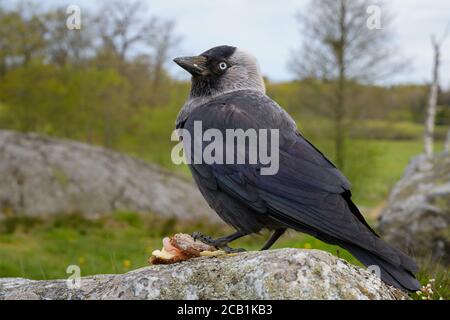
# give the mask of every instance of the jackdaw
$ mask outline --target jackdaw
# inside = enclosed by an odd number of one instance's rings
[[[416,263],[407,255],[383,241],[369,225],[351,199],[350,184],[337,167],[300,133],[293,119],[274,101],[265,94],[265,85],[255,58],[247,52],[232,46],[213,47],[198,56],[177,58],[173,61],[191,74],[191,92],[176,120],[176,128],[189,131],[195,139],[194,132],[195,122],[201,121],[203,130],[214,129],[226,136],[227,129],[241,129],[245,132],[249,129],[277,129],[279,133],[279,171],[272,175],[261,175],[262,163],[199,163],[190,159],[189,167],[197,186],[208,203],[225,222],[236,229],[236,233],[216,239],[196,233],[196,237],[212,245],[232,251],[228,243],[241,237],[259,232],[264,229],[272,230],[273,234],[261,250],[269,249],[288,228],[311,235],[322,241],[345,248],[366,266],[378,266],[382,281],[404,290],[415,291],[421,288],[413,273],[419,271]],[[202,141],[194,141],[190,146],[200,143],[202,151],[208,146]],[[186,155],[192,158],[195,151],[185,150]]]

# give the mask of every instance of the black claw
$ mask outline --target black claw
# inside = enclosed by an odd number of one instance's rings
[[[234,253],[245,252],[246,250],[242,248],[232,248],[222,241],[220,241],[216,240],[209,236],[204,235],[200,232],[193,232],[191,236],[194,240],[198,240],[204,243],[214,247],[219,248],[226,252],[227,253]]]
[[[199,232],[193,232],[191,235],[194,240],[198,240],[199,238],[199,237],[203,236],[203,234]]]
[[[233,253],[238,253],[245,252],[248,250],[241,248],[232,248],[228,246],[224,246],[220,248],[228,254]]]
[[[205,235],[200,232],[195,232],[191,235],[194,240],[198,240],[204,243],[212,246],[216,246],[216,242],[212,237],[208,236]]]

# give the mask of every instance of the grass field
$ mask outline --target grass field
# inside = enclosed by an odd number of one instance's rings
[[[183,223],[168,219],[164,219],[153,216],[122,212],[96,220],[88,220],[76,215],[50,219],[45,221],[31,218],[12,218],[5,220],[0,228],[0,277],[23,277],[35,279],[43,279],[62,278],[66,277],[65,271],[67,266],[72,264],[81,265],[83,275],[103,273],[122,273],[132,269],[148,265],[147,260],[152,251],[161,247],[163,237],[179,232],[191,233],[195,231],[199,231],[215,236],[223,235],[232,232],[228,227],[216,225],[203,225],[199,223]],[[323,243],[311,237],[297,234],[287,234],[275,247],[319,248],[336,254],[338,248]],[[269,235],[261,235],[238,240],[232,245],[250,250],[258,250],[263,244]],[[339,248],[340,256],[352,262],[357,262],[346,252]]]
[[[200,231],[213,236],[228,234],[231,230],[223,226],[207,226],[200,223],[183,223],[150,215],[140,215],[128,212],[122,212],[95,220],[88,220],[76,215],[52,218],[45,221],[33,218],[9,218],[3,221],[0,227],[0,277],[22,277],[36,279],[67,278],[66,269],[69,265],[80,265],[82,275],[122,273],[148,265],[147,260],[153,250],[162,247],[162,237],[179,232],[190,233],[194,231]],[[361,265],[348,252],[335,246],[326,244],[306,235],[288,232],[273,248],[288,247],[325,250],[354,264]],[[432,299],[450,299],[448,272],[434,267],[427,267],[420,273],[420,280],[425,286],[431,278],[435,279]],[[268,238],[267,234],[257,235],[233,242],[233,247],[242,247],[248,250],[258,250]],[[413,297],[421,299],[423,295]]]

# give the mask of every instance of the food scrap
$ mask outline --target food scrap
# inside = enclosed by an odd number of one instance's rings
[[[222,250],[216,250],[218,249],[193,238],[187,234],[179,233],[170,238],[166,236],[163,240],[163,249],[152,251],[152,255],[149,259],[149,263],[154,264],[170,264],[191,259],[192,258],[203,256],[212,257],[219,256],[226,253]]]

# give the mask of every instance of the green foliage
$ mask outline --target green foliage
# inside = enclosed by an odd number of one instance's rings
[[[0,84],[0,99],[4,102],[0,122],[4,128],[25,131],[34,131],[69,138],[96,142],[106,145],[113,145],[113,139],[117,139],[117,133],[123,126],[123,118],[126,112],[125,103],[128,88],[126,81],[114,69],[99,70],[95,68],[80,70],[74,67],[67,66],[62,68],[51,65],[35,64],[29,66],[16,68],[7,73]]]
[[[163,165],[173,170],[185,171],[180,167],[174,165],[171,160],[171,149],[177,142],[171,142],[171,135],[175,127],[175,120],[180,108],[188,94],[188,85],[184,83],[179,84],[173,84],[169,96],[170,103],[163,106],[156,106],[152,108],[145,106],[140,107],[135,110],[128,120],[129,122],[129,129],[123,134],[117,147],[120,150],[145,160]]]
[[[366,139],[365,138],[384,140],[417,140],[422,139],[424,132],[423,125],[409,121],[392,121],[367,119],[356,123],[351,133],[352,138]],[[435,139],[438,141],[444,141],[448,127],[444,125],[439,125],[435,127]]]

